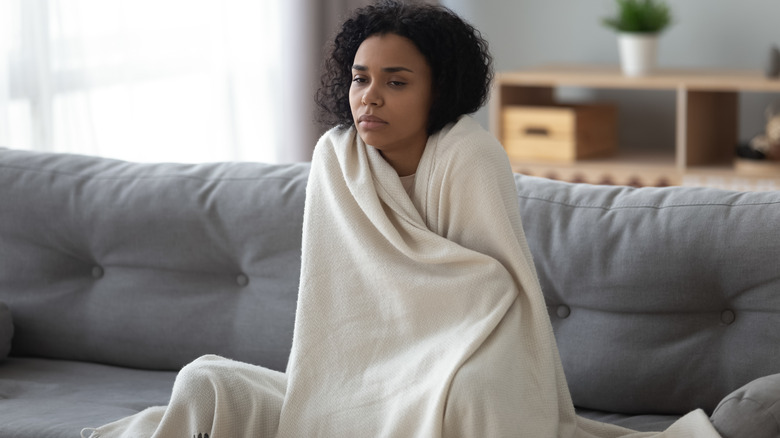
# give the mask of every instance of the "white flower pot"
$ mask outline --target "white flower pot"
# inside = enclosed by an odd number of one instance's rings
[[[628,76],[642,76],[650,74],[655,70],[657,63],[657,47],[658,35],[645,33],[619,33],[618,38],[619,54],[623,73]]]

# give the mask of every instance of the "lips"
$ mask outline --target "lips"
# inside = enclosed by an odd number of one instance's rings
[[[382,127],[388,124],[386,121],[376,116],[368,114],[364,114],[366,115],[361,115],[358,119],[358,123],[361,128],[368,129],[374,129]]]

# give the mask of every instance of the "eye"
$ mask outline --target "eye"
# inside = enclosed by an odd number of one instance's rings
[[[393,87],[401,87],[407,84],[405,83],[407,82],[397,81],[390,81],[388,84]]]
[[[365,83],[366,81],[366,79],[362,77],[358,76],[357,76],[352,79],[353,84],[354,83]]]

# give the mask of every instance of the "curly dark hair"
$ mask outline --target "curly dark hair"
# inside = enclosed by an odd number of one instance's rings
[[[429,116],[427,132],[430,136],[462,115],[473,113],[485,104],[493,77],[492,58],[488,50],[488,44],[479,31],[446,7],[423,4],[409,4],[396,0],[382,0],[374,4],[358,9],[343,24],[331,46],[331,51],[324,64],[320,87],[315,96],[315,100],[320,109],[319,120],[329,126],[338,125],[346,127],[354,125],[349,102],[349,92],[352,76],[352,67],[357,50],[365,39],[373,35],[396,34],[412,41],[426,59],[432,71],[433,101]]]

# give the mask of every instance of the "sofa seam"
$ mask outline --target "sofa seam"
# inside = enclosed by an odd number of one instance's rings
[[[770,205],[776,205],[780,204],[780,200],[776,201],[751,202],[737,203],[702,203],[668,204],[669,205],[661,204],[623,205],[607,205],[609,206],[600,205],[578,204],[560,201],[549,198],[538,197],[518,194],[518,197],[526,200],[544,202],[575,208],[580,208],[597,209],[606,211],[617,210],[644,209],[652,209],[659,210],[675,208],[702,207],[727,207],[731,208]]]
[[[288,181],[296,179],[294,177],[272,176],[232,177],[223,177],[209,178],[192,175],[171,174],[155,175],[132,175],[104,176],[94,173],[86,174],[71,172],[66,172],[50,169],[39,169],[5,164],[1,164],[0,169],[9,169],[19,171],[62,176],[80,179],[107,180],[132,180],[181,179],[185,179],[201,181],[254,181],[275,179]]]

